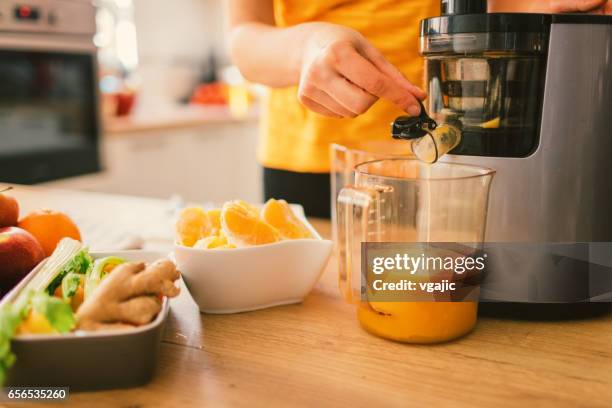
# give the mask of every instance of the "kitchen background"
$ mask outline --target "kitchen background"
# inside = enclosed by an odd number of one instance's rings
[[[257,131],[257,102],[263,90],[244,83],[238,71],[228,63],[225,43],[226,35],[224,1],[218,0],[96,0],[96,33],[92,39],[98,50],[98,77],[101,103],[100,144],[103,171],[49,181],[40,184],[65,189],[74,189],[163,198],[179,196],[186,201],[208,201],[221,202],[239,197],[254,202],[261,201],[260,170],[255,158]],[[67,9],[64,4],[89,3],[81,0],[38,1],[24,3],[8,1],[3,5],[5,18],[21,15],[24,27],[31,23],[27,21],[35,12],[38,19],[51,18],[50,8]],[[0,181],[15,181],[5,180],[6,175],[0,172]]]

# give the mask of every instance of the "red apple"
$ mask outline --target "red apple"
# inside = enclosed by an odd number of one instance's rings
[[[10,188],[0,191],[0,227],[14,226],[17,225],[17,222],[19,214],[19,209],[18,202],[14,198],[2,193],[10,189]]]
[[[14,227],[5,227],[0,229],[0,293],[4,294],[14,286],[40,262],[44,259],[44,252],[39,242],[28,232],[20,228]]]

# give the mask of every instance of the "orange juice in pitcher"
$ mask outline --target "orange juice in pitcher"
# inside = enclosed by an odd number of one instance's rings
[[[476,323],[479,273],[482,269],[465,272],[465,262],[477,265],[472,247],[466,247],[463,243],[477,246],[483,241],[486,222],[489,187],[495,171],[485,168],[460,164],[438,163],[432,166],[413,159],[398,158],[365,162],[355,168],[355,184],[344,188],[339,193],[337,206],[339,274],[341,290],[346,299],[356,304],[358,319],[362,327],[371,333],[392,340],[415,343],[430,343],[450,340],[469,332]],[[384,260],[385,272],[372,271],[371,259]],[[408,270],[408,260],[414,263],[412,270]]]

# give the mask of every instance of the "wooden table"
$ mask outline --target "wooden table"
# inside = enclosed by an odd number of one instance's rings
[[[480,318],[476,330],[460,340],[438,345],[410,345],[391,342],[369,335],[358,326],[353,308],[337,296],[335,260],[332,259],[315,291],[301,304],[231,315],[201,315],[187,293],[173,301],[171,313],[162,344],[157,375],[151,383],[139,388],[100,392],[72,393],[70,404],[90,407],[227,406],[335,406],[500,407],[513,406],[536,407],[560,406],[612,407],[612,315],[573,321],[541,322]],[[329,236],[329,222],[315,221],[315,227],[325,236]]]

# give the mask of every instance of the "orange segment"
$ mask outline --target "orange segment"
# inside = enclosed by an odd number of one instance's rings
[[[260,245],[279,241],[281,238],[276,229],[266,222],[261,220],[257,208],[243,201],[235,200],[224,204],[221,214],[221,222],[223,233],[227,238],[229,243],[238,246]]]
[[[288,239],[313,238],[312,234],[306,226],[293,212],[288,204],[285,200],[281,200],[269,199],[261,211],[261,218],[268,223],[277,229],[283,238]]]
[[[211,235],[219,235],[221,232],[221,209],[211,209],[213,210],[208,210],[206,213],[211,231],[210,232]]]
[[[230,243],[223,245],[216,248],[217,249],[232,249],[237,248],[236,245],[232,244],[228,244]]]
[[[213,235],[206,237],[199,240],[195,243],[194,248],[207,249],[212,249],[221,247],[228,244],[227,239],[223,236],[218,236]]]
[[[182,245],[191,247],[199,240],[203,237],[206,236],[209,229],[209,222],[205,211],[199,207],[190,207],[182,210],[179,216],[179,218],[176,224],[176,230],[178,237],[178,242]]]
[[[228,243],[226,238],[223,236],[210,236],[205,238],[200,239],[194,246],[194,248],[201,249],[227,249],[236,248],[236,246]]]

